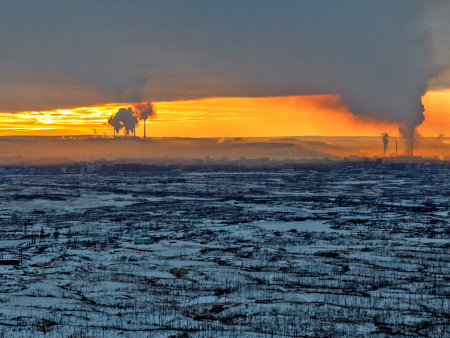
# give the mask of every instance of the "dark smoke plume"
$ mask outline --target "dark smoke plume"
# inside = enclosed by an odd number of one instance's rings
[[[155,118],[156,116],[156,112],[152,103],[148,102],[144,103],[134,104],[134,108],[137,112],[139,120],[143,120],[144,122],[144,139],[146,139],[146,120],[150,118]]]
[[[136,112],[133,111],[131,107],[127,108],[120,108],[115,115],[111,116],[108,120],[108,122],[114,129],[114,133],[118,133],[123,127],[127,136],[131,133],[135,134],[135,129],[138,123],[138,119],[136,116]]]
[[[382,135],[383,147],[383,156],[386,152],[389,141],[389,135],[387,133],[383,133]]]
[[[136,104],[135,103],[134,108],[138,115],[140,121],[141,120],[147,120],[148,118],[152,118],[156,117],[156,113],[153,105],[151,102],[149,102]]]

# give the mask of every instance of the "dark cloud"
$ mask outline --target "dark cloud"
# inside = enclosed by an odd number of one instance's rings
[[[66,2],[44,1],[1,2],[0,7],[0,74],[0,87],[21,93],[21,88],[52,86],[69,83],[90,88],[89,104],[107,102],[126,102],[171,100],[212,96],[267,96],[313,94],[339,94],[355,113],[390,118],[412,128],[423,119],[420,99],[435,71],[431,63],[431,30],[423,23],[426,2],[419,0],[341,1],[274,1],[268,0],[246,1],[111,1]],[[27,91],[23,91],[23,100],[18,93],[13,100],[0,92],[0,110],[23,109],[23,101],[27,102]],[[29,110],[60,106],[62,100],[51,96],[29,101]],[[67,99],[68,106],[73,104]]]

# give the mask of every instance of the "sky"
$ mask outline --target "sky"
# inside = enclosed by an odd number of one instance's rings
[[[0,2],[0,135],[65,135],[88,134],[112,135],[112,129],[104,122],[119,109],[137,102],[155,102],[157,117],[147,122],[151,136],[177,136],[200,137],[315,135],[327,136],[397,134],[400,126],[432,138],[449,130],[450,67],[450,4],[445,1],[398,0],[362,1],[268,1],[116,1],[24,1]],[[142,121],[137,128],[137,134],[142,135]]]

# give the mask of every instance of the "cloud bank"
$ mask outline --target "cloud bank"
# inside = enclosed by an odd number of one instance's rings
[[[221,96],[276,96],[322,94],[339,94],[354,113],[396,121],[411,129],[421,122],[423,109],[420,99],[437,70],[432,58],[432,30],[425,24],[424,16],[430,3],[418,0],[342,1],[192,1],[128,2],[112,0],[107,2],[78,1],[74,2],[35,1],[5,2],[0,3],[0,30],[8,34],[0,34],[0,111],[37,110],[113,102],[161,101]],[[49,93],[41,88],[60,88]]]

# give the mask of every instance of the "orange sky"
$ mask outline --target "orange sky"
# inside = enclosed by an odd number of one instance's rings
[[[393,136],[398,136],[398,124],[378,121],[353,115],[346,107],[339,104],[339,97],[330,95],[307,96],[248,98],[212,98],[188,101],[154,102],[158,117],[147,121],[147,135],[158,137],[168,136],[177,137],[222,137],[283,136],[377,136],[386,131]],[[98,135],[112,135],[112,128],[104,122],[121,107],[127,107],[129,104],[108,104],[102,106],[73,108],[42,112],[0,113],[0,135],[70,135],[93,134],[96,128]],[[429,91],[422,99],[425,106],[425,121],[418,129],[419,133],[426,138],[448,133],[450,129],[450,91]],[[136,130],[136,135],[143,136],[143,126],[142,121]]]

